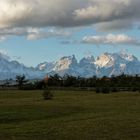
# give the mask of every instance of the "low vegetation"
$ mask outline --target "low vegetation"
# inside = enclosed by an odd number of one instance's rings
[[[43,99],[46,100],[51,100],[53,97],[53,93],[50,89],[46,88],[45,88],[43,92]]]
[[[39,81],[31,81],[27,80],[25,76],[17,76],[15,85],[10,84],[13,80],[8,80],[1,86],[0,95],[0,140],[41,140],[79,140],[77,139],[85,140],[90,140],[95,139],[100,140],[108,140],[112,139],[123,140],[125,139],[130,140],[139,140],[140,138],[139,131],[140,133],[140,113],[139,109],[140,105],[140,78],[138,75],[134,76],[123,75],[117,76],[97,78],[98,77],[86,78],[76,77],[65,75],[63,78],[56,74],[56,75],[48,77],[43,80]]]
[[[123,75],[118,76],[106,77],[98,78],[94,76],[95,77],[87,78],[77,77],[66,75],[64,77],[60,77],[60,76],[56,74],[53,76],[51,76],[44,79],[45,80],[31,82],[25,79],[25,76],[17,76],[16,81],[17,81],[17,85],[19,89],[26,90],[45,89],[46,87],[51,88],[51,87],[60,88],[68,88],[68,89],[73,87],[73,88],[89,90],[93,90],[97,92],[98,93],[106,93],[124,91],[130,91],[134,92],[139,91],[140,93],[140,78],[138,75],[132,76],[121,74]]]
[[[137,92],[134,93],[130,92],[122,92],[110,94],[97,94],[93,91],[81,91],[59,90],[55,91],[55,95],[53,100],[44,101],[42,98],[42,90],[0,90],[0,139],[3,140],[67,140],[114,140],[139,140],[140,138],[140,99],[140,94]]]
[[[16,81],[15,81],[11,79],[7,80],[6,79],[4,83],[0,85],[2,89],[19,88],[17,89],[26,90],[38,90],[45,89],[47,86],[50,90],[50,88],[54,88],[59,89],[59,88],[64,89],[68,89],[72,88],[84,90],[90,90],[95,91],[98,93],[108,93],[112,92],[129,91],[135,92],[138,91],[140,92],[140,76],[138,75],[132,76],[123,74],[119,76],[106,77],[98,78],[94,76],[95,77],[87,78],[77,77],[66,75],[62,77],[56,74],[54,76],[50,76],[45,78],[46,79],[38,80],[28,80],[24,75],[18,76],[16,77]]]

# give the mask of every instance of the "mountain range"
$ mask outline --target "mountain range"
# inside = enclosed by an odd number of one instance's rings
[[[94,76],[101,77],[106,76],[119,75],[123,73],[126,74],[131,75],[140,74],[140,61],[133,55],[129,54],[125,52],[121,52],[117,53],[105,53],[96,58],[93,55],[82,58],[79,62],[76,58],[75,55],[69,56],[65,56],[59,59],[58,61],[54,62],[46,62],[38,64],[36,67],[28,67],[23,64],[22,64],[17,61],[12,61],[7,57],[1,53],[0,54],[0,80],[9,79],[15,79],[16,75],[23,75],[23,74],[29,79],[41,79],[47,75],[53,75],[57,73],[61,76],[68,74],[68,75],[86,77],[90,77]]]

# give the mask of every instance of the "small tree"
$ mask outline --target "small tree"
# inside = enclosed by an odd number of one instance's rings
[[[22,89],[23,85],[28,82],[28,79],[27,81],[25,75],[19,76],[21,75],[17,75],[16,78],[17,85],[19,89]]]
[[[53,98],[53,94],[52,91],[47,88],[43,91],[43,99],[46,100],[51,100]]]

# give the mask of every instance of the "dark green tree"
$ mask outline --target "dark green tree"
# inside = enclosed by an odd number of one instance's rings
[[[19,89],[22,89],[23,85],[27,83],[28,81],[28,79],[27,81],[25,75],[20,76],[22,75],[17,75],[16,78],[17,85]]]

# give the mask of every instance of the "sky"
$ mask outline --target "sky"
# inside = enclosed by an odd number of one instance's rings
[[[118,52],[125,50],[129,53],[133,54],[140,59],[140,10],[139,6],[140,4],[140,0],[29,0],[0,0],[0,52],[5,54],[9,56],[12,60],[17,60],[22,63],[28,66],[35,66],[40,63],[46,61],[55,61],[63,56],[75,55],[78,60],[85,56],[89,55],[93,55],[96,57],[105,52],[113,53]]]

